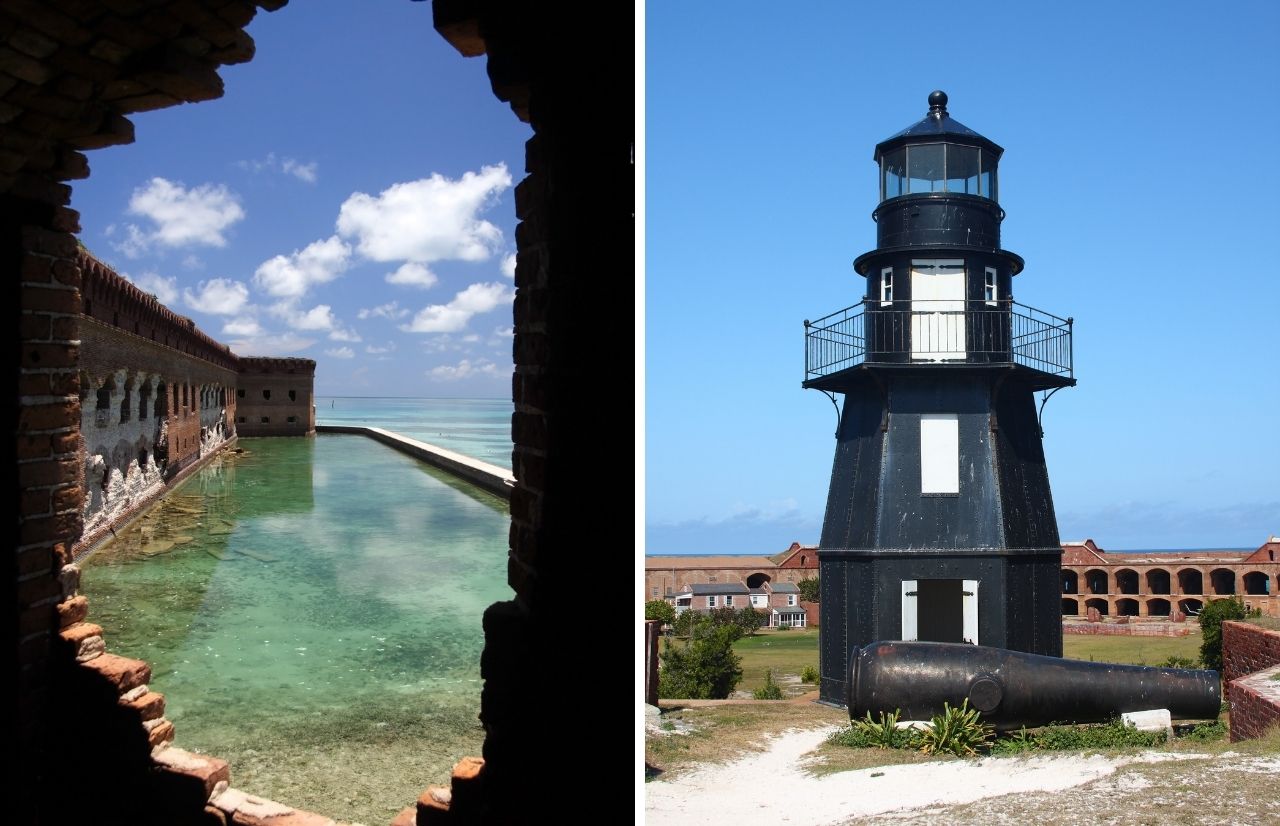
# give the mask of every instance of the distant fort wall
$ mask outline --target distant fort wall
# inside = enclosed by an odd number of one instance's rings
[[[315,434],[314,374],[315,362],[310,359],[248,357],[240,359],[236,399],[235,423],[239,434],[245,436],[302,436]]]
[[[322,425],[314,429],[321,433],[340,433],[364,435],[458,477],[510,501],[515,482],[513,474],[508,470],[431,444],[408,438],[380,428],[342,425]]]
[[[305,435],[314,432],[313,392],[315,361],[296,358],[242,358],[198,328],[192,320],[176,313],[80,248],[76,257],[82,276],[82,311],[75,319],[79,344],[79,466],[83,527],[71,553],[78,559],[241,435]],[[241,407],[238,403],[251,390],[254,403]],[[259,398],[265,388],[270,395],[280,394],[274,402]],[[269,426],[260,419],[275,419]]]

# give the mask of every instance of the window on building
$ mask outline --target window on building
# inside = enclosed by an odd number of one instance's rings
[[[893,267],[883,268],[881,273],[880,296],[881,306],[889,305],[894,301],[893,292]]]
[[[290,401],[296,401],[296,397],[297,393],[296,390],[288,390],[288,394]]]
[[[261,423],[269,423],[271,419],[267,416],[262,416],[260,420]]]
[[[246,423],[246,417],[242,416],[238,416],[240,417],[237,417],[237,423]]]
[[[97,391],[96,398],[96,410],[105,410],[110,408],[110,388],[105,384]]]
[[[995,269],[991,267],[985,267],[984,299],[988,305],[995,305],[998,299],[997,290],[997,273]]]
[[[296,416],[290,416],[288,417],[287,418],[287,422],[290,423],[296,423],[297,419]]]
[[[241,399],[245,398],[246,391],[242,388],[237,388],[237,398]]]
[[[656,586],[651,588],[651,592],[652,596],[657,597],[659,593],[659,589]]]
[[[920,422],[921,488],[922,494],[954,495],[959,493],[958,414],[922,414]]]
[[[148,453],[146,449],[141,449],[138,456],[139,466],[141,469],[145,469],[147,465],[148,461]]]
[[[796,595],[792,594],[787,595],[787,606],[792,607],[796,606]]]
[[[264,400],[270,400],[271,396],[271,391],[268,389],[263,389],[262,393]]]
[[[724,605],[727,607],[731,607],[733,604],[733,595],[726,595],[724,598]]]
[[[121,423],[130,421],[132,417],[132,400],[131,398],[132,392],[130,388],[126,387],[122,400],[120,410],[120,419]]]
[[[707,607],[712,608],[716,607],[716,596],[711,595],[707,597]]]

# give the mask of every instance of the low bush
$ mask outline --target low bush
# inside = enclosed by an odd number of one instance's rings
[[[1011,754],[1031,750],[1081,750],[1137,747],[1142,748],[1160,745],[1166,742],[1166,733],[1140,731],[1116,718],[1104,724],[1090,725],[1051,725],[1032,732],[1024,728],[1013,734],[1003,736],[991,744],[991,752],[999,754]]]
[[[1198,668],[1202,665],[1198,661],[1190,658],[1175,655],[1167,658],[1162,664],[1163,667],[1173,668],[1194,669]]]
[[[711,629],[685,646],[676,646],[667,640],[660,658],[659,697],[666,699],[725,699],[734,690],[742,678],[741,659],[733,650],[732,643],[737,639],[736,628],[721,627]]]
[[[818,670],[812,666],[805,666],[801,672],[801,682],[807,684],[817,684],[820,677]],[[1280,674],[1276,676],[1280,679]]]
[[[962,757],[976,755],[979,749],[985,749],[992,738],[994,731],[992,727],[981,722],[979,710],[968,708],[967,697],[959,708],[955,708],[944,702],[944,712],[932,718],[931,725],[920,733],[920,750],[927,754],[951,754]]]
[[[864,719],[853,721],[849,728],[835,733],[828,738],[828,742],[854,748],[901,748],[912,749],[920,747],[919,732],[911,728],[898,728],[899,712],[895,710],[890,714],[880,713],[878,720],[873,720],[869,711]]]
[[[1196,741],[1214,741],[1224,739],[1228,733],[1226,724],[1220,720],[1209,723],[1202,723],[1194,725],[1190,730],[1180,735],[1180,739],[1184,739]]]
[[[783,699],[783,694],[781,689],[772,679],[772,670],[767,668],[765,684],[762,688],[753,691],[753,698],[760,700],[779,700]]]
[[[1222,622],[1226,620],[1237,620],[1245,618],[1247,612],[1240,597],[1236,596],[1226,599],[1212,600],[1201,609],[1198,619],[1202,632],[1202,642],[1200,652],[1200,658],[1206,668],[1221,672],[1223,668],[1221,628]]]
[[[790,630],[791,626],[790,623],[782,622],[777,625],[776,630],[781,631]]]

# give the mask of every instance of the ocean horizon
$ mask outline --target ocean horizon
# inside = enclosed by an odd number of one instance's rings
[[[421,441],[436,445],[503,468],[511,468],[513,447],[510,424],[515,405],[510,399],[316,395],[316,424],[378,427]]]

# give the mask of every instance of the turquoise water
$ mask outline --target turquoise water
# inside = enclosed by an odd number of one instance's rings
[[[229,454],[203,469],[86,563],[81,581],[93,621],[103,626],[109,652],[148,660],[153,669],[152,688],[167,696],[167,716],[177,728],[176,745],[229,759],[234,787],[343,820],[385,824],[429,784],[446,782],[451,764],[465,754],[479,754],[483,736],[478,720],[482,610],[512,595],[505,584],[508,504],[362,436],[319,437],[241,439],[244,455]]]
[[[514,407],[510,399],[419,399],[316,396],[317,424],[359,425],[383,428],[506,468],[510,468],[512,451],[511,424]]]

